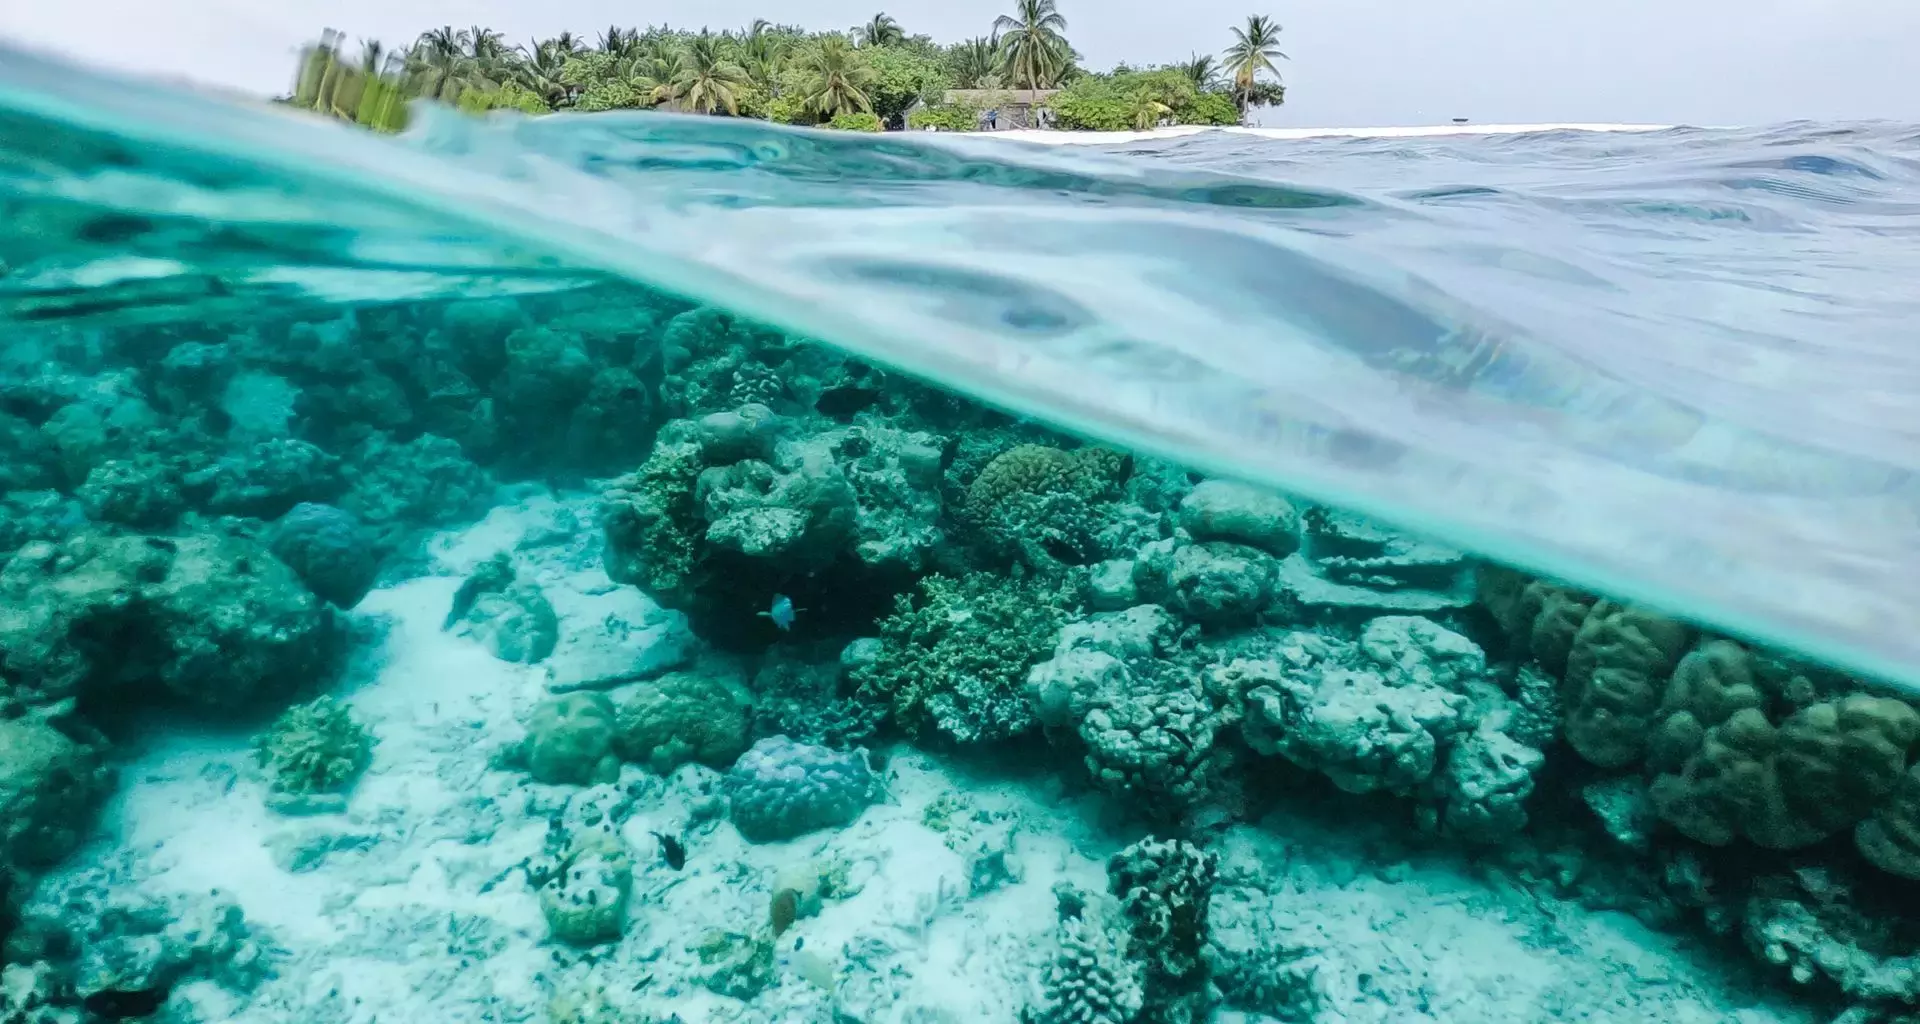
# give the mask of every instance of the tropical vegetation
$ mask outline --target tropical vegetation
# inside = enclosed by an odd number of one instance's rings
[[[740,30],[609,27],[591,40],[569,33],[516,45],[484,26],[432,28],[401,50],[367,39],[350,51],[341,34],[330,30],[303,52],[293,89],[282,102],[381,131],[405,128],[411,100],[432,100],[474,113],[507,109],[529,114],[654,109],[867,131],[909,128],[960,131],[979,128],[988,108],[1037,109],[1036,120],[1062,129],[1119,130],[1170,124],[1224,125],[1244,121],[1255,108],[1283,104],[1278,25],[1262,14],[1248,17],[1219,56],[1195,54],[1185,61],[1140,68],[1087,69],[1067,38],[1069,24],[1055,0],[1012,0],[1012,10],[994,21],[990,34],[945,44],[909,31],[884,11],[847,31],[813,31],[760,19]]]

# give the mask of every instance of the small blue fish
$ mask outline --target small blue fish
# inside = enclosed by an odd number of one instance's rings
[[[797,613],[802,610],[795,607],[791,599],[783,594],[776,594],[773,598],[770,610],[757,613],[762,617],[769,618],[776,627],[782,631],[787,631],[791,629],[796,619]]]

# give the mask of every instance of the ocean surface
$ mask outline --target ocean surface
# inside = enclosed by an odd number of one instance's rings
[[[568,289],[616,277],[726,307],[1071,429],[1361,511],[1515,564],[1888,679],[1920,684],[1920,476],[1920,287],[1920,128],[1890,124],[1288,141],[1221,133],[1087,151],[966,138],[803,134],[749,122],[637,115],[482,121],[439,116],[397,141],[269,108],[236,105],[0,51],[0,253],[0,313],[11,325],[195,321],[270,302],[278,309]]]

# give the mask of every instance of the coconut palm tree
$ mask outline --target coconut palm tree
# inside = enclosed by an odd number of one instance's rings
[[[738,115],[739,93],[750,85],[746,72],[731,60],[723,36],[705,30],[688,40],[679,55],[679,67],[672,81],[676,95],[690,109],[713,115],[723,109],[730,115]]]
[[[1030,106],[1038,98],[1033,95],[1038,89],[1055,84],[1072,61],[1072,51],[1064,35],[1069,25],[1057,9],[1056,0],[1019,0],[1014,14],[999,16],[993,25],[998,38],[1002,76],[1009,84],[1028,89]]]
[[[449,102],[456,100],[461,92],[474,87],[486,88],[492,84],[473,54],[474,49],[470,32],[446,26],[422,34],[406,58],[406,66],[414,94]]]
[[[739,62],[752,84],[773,97],[780,94],[779,75],[787,54],[789,37],[779,32],[765,19],[756,19],[739,39]]]
[[[997,38],[977,37],[954,44],[947,49],[945,64],[956,89],[988,89],[999,85],[1000,45]]]
[[[874,73],[855,52],[843,36],[829,35],[823,37],[800,58],[800,68],[806,77],[801,100],[807,109],[820,116],[829,118],[842,114],[871,111],[872,105],[866,90],[874,80]]]
[[[1172,108],[1161,100],[1151,87],[1144,87],[1136,91],[1133,97],[1133,123],[1136,130],[1143,131],[1153,128],[1164,117],[1172,113]]]
[[[1212,55],[1191,54],[1188,61],[1176,66],[1189,79],[1197,90],[1204,92],[1218,87],[1222,81],[1221,67]]]
[[[568,95],[568,88],[561,80],[561,74],[567,62],[583,51],[583,45],[569,33],[563,32],[560,36],[518,48],[518,58],[513,65],[511,79],[526,90],[538,96],[551,107],[558,104]]]
[[[632,29],[623,29],[617,26],[610,26],[600,34],[597,41],[597,49],[616,57],[629,57],[629,51],[638,43],[638,33]]]
[[[659,106],[673,102],[680,97],[679,85],[681,66],[681,54],[674,48],[662,42],[636,47],[625,68],[625,76],[637,100],[644,106]]]
[[[859,44],[865,46],[877,46],[896,45],[905,41],[906,35],[896,20],[886,13],[876,13],[866,24],[855,29],[855,34]]]
[[[1276,45],[1282,28],[1266,15],[1248,16],[1246,27],[1232,29],[1236,41],[1223,54],[1226,69],[1232,76],[1240,107],[1243,113],[1252,101],[1258,76],[1263,70],[1279,77],[1274,58],[1289,59]]]

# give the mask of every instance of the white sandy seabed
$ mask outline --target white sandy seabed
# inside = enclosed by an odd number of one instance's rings
[[[204,981],[180,987],[159,1020],[278,1024],[770,1022],[888,1024],[1018,1021],[1055,942],[1054,883],[1104,890],[1104,861],[1134,836],[1107,831],[1092,800],[1049,778],[996,779],[905,747],[891,752],[888,797],[849,828],[779,844],[749,845],[724,821],[697,822],[696,805],[712,802],[718,776],[691,766],[662,781],[628,765],[618,787],[549,788],[493,764],[556,670],[508,664],[439,628],[460,577],[497,550],[513,548],[524,578],[538,579],[562,618],[558,664],[685,640],[680,620],[602,573],[587,506],[536,496],[433,543],[433,574],[378,589],[353,613],[371,639],[340,694],[378,734],[372,766],[343,814],[293,820],[268,813],[245,735],[159,733],[138,744],[98,838],[41,891],[104,890],[168,900],[233,900],[262,939],[281,950],[275,974],[244,995]],[[1810,1017],[1782,1007],[1623,915],[1594,912],[1480,878],[1456,857],[1402,847],[1386,825],[1330,826],[1283,811],[1223,836],[1215,924],[1309,950],[1320,1007],[1298,1019],[1320,1024],[1581,1020],[1683,1024],[1808,1024]],[[577,813],[583,801],[632,805],[620,830],[637,865],[625,940],[586,955],[550,945],[535,894],[515,866],[540,852],[551,818]],[[745,932],[764,926],[775,874],[805,862],[839,864],[846,891],[782,938],[777,982],[751,1003],[716,995],[696,982],[692,948],[711,928]],[[596,1016],[549,1016],[555,993],[599,997],[614,1011]],[[684,869],[666,866],[652,833],[687,831]],[[938,833],[922,822],[937,799],[965,826]],[[980,872],[981,849],[1004,858],[1004,871]],[[1223,1023],[1269,1020],[1223,1012]]]

